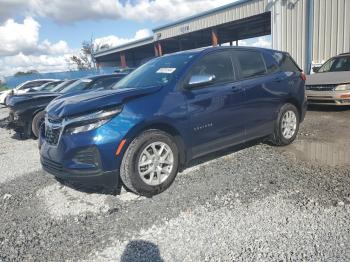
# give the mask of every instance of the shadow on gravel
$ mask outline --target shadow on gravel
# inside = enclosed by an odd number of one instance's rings
[[[91,193],[97,194],[114,195],[119,195],[121,191],[121,186],[117,187],[117,183],[116,181],[108,180],[104,181],[99,179],[89,180],[90,181],[80,180],[66,180],[58,178],[56,178],[57,181],[62,184],[74,190],[76,190],[84,193],[93,194]]]
[[[186,168],[189,168],[194,167],[197,165],[203,164],[206,162],[214,160],[234,153],[243,150],[257,145],[261,143],[269,144],[267,140],[268,139],[258,139],[244,143],[215,152],[209,154],[199,158],[193,160],[188,164]]]
[[[161,258],[160,253],[158,246],[148,241],[140,240],[133,240],[128,243],[121,257],[121,262],[139,262],[143,261],[162,262],[165,261]]]
[[[62,184],[75,190],[86,193],[102,194],[113,195],[120,195],[122,187],[121,181],[117,186],[117,181],[113,179],[103,180],[97,178],[88,181],[83,179],[84,180],[65,180],[60,178],[56,178],[57,181]],[[239,151],[256,145],[264,141],[263,139],[258,139],[260,140],[256,140],[238,145],[233,147],[209,154],[199,158],[193,160],[188,164],[186,168],[194,167],[198,165],[203,164],[209,161],[229,155]],[[126,192],[129,190],[125,188]]]
[[[309,105],[308,107],[308,111],[313,111],[330,112],[339,112],[346,111],[350,110],[350,106],[337,106],[319,105]]]

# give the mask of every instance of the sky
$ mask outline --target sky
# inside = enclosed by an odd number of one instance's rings
[[[152,35],[152,29],[163,24],[221,6],[232,2],[232,0],[0,0],[0,76],[8,76],[20,71],[37,70],[41,72],[53,72],[69,70],[69,57],[78,54],[83,41],[92,39],[96,44],[114,46]],[[268,36],[240,41],[240,45],[248,45],[270,47],[272,37]]]

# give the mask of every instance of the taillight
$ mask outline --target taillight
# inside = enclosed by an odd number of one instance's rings
[[[306,76],[304,72],[301,72],[300,76],[303,81],[306,81]]]

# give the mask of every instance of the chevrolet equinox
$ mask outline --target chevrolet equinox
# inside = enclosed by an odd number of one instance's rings
[[[172,184],[179,170],[183,170],[191,160],[209,153],[259,138],[267,138],[275,145],[288,145],[296,138],[300,122],[304,119],[306,109],[305,86],[305,76],[288,53],[267,49],[243,47],[211,47],[174,53],[153,59],[141,66],[117,83],[111,90],[107,90],[57,98],[46,107],[45,123],[41,129],[39,144],[42,165],[44,170],[60,179],[85,179],[89,177],[114,177],[117,185],[123,184],[126,188],[140,195],[150,196],[163,192]]]

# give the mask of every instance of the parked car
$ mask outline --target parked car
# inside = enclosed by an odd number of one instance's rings
[[[64,82],[66,80],[56,80],[58,81],[49,82],[42,85],[38,87],[34,87],[27,90],[27,92],[31,92],[44,91],[50,91],[60,84]]]
[[[113,74],[109,75],[94,76],[76,80],[70,80],[62,83],[49,91],[41,91],[13,96],[8,99],[7,104],[10,110],[8,127],[21,134],[24,138],[28,138],[32,135],[38,137],[40,125],[43,123],[45,114],[44,108],[54,99],[65,94],[69,94],[73,95],[79,92],[89,91],[101,88],[108,88],[124,76],[124,74]]]
[[[4,104],[7,106],[7,103],[12,96],[16,95],[20,95],[24,94],[29,93],[40,91],[49,91],[64,81],[61,80],[56,80],[58,81],[48,82],[39,86],[32,87],[27,89],[14,91],[11,92],[6,96]]]
[[[49,82],[56,81],[56,79],[37,79],[35,80],[27,81],[20,84],[13,89],[4,91],[0,93],[0,104],[5,104],[6,97],[10,94],[15,94],[16,92],[21,90],[22,91],[35,87],[41,86],[41,85]]]
[[[152,196],[165,190],[171,185],[178,171],[184,169],[190,160],[218,150],[258,138],[268,137],[275,145],[288,145],[296,138],[300,122],[303,121],[306,109],[305,85],[305,76],[288,53],[265,49],[242,47],[216,47],[181,52],[156,58],[143,65],[118,82],[112,90],[82,94],[69,98],[59,98],[48,105],[45,126],[41,131],[39,143],[42,166],[44,170],[62,180],[91,178],[96,177],[117,179],[116,183],[122,183],[130,190],[141,195]]]
[[[327,61],[319,68],[315,67],[314,66],[313,71],[317,73],[307,76],[306,87],[306,93],[308,100],[308,104],[334,105],[341,106],[346,105],[350,105],[350,53],[346,53],[333,57]]]

